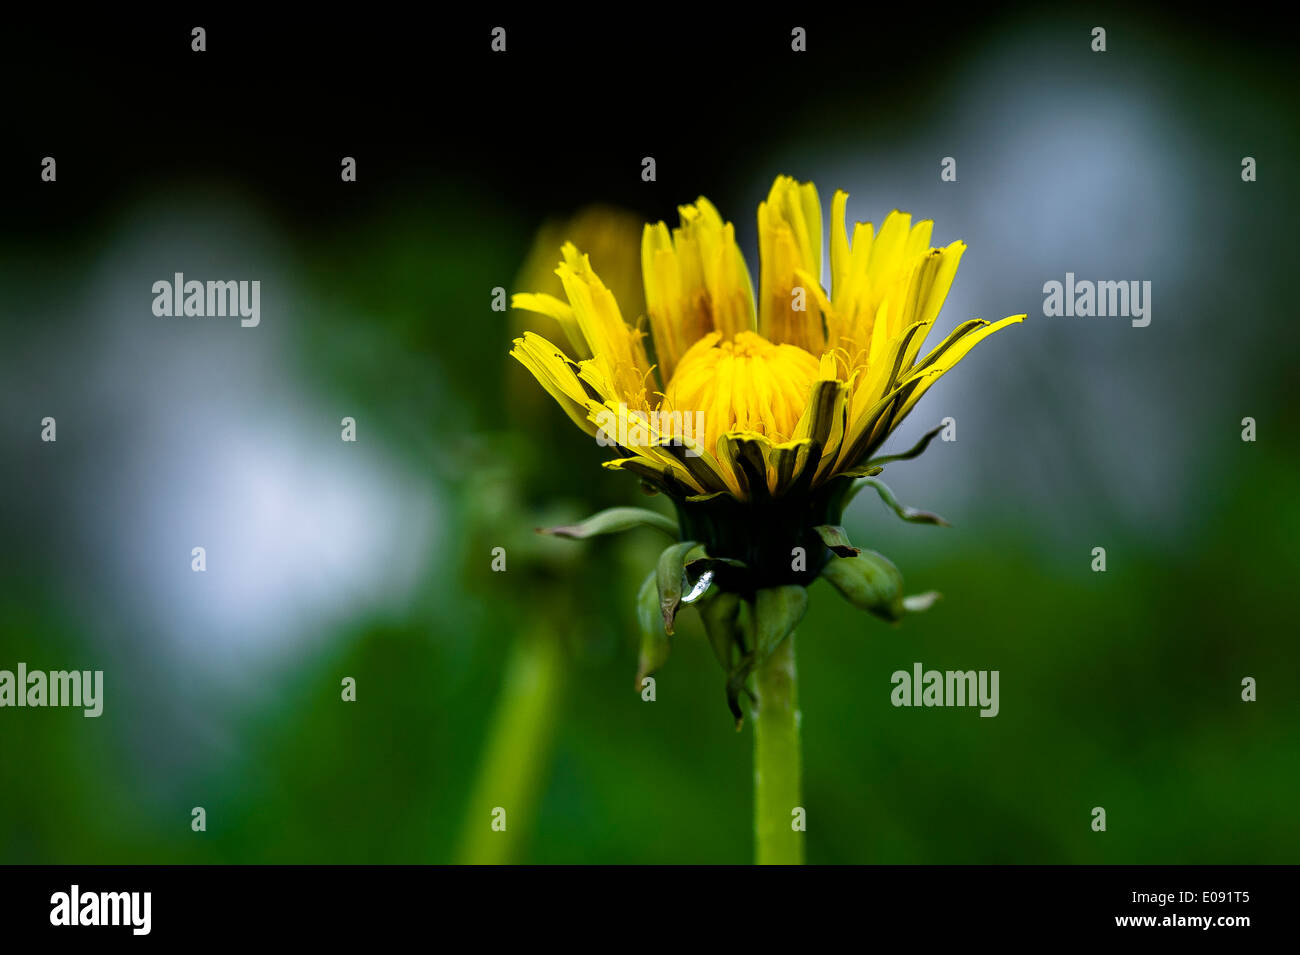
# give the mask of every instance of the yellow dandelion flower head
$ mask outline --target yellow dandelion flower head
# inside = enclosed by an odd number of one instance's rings
[[[822,209],[815,185],[780,176],[758,209],[760,276],[757,297],[732,224],[705,198],[679,208],[680,226],[646,225],[640,244],[645,313],[630,322],[583,252],[566,242],[556,271],[565,297],[526,292],[513,296],[514,307],[550,316],[562,331],[569,351],[530,331],[515,340],[512,352],[578,425],[620,453],[607,467],[633,472],[680,503],[726,496],[741,504],[815,492],[833,481],[864,474],[868,460],[932,385],[984,337],[1025,317],[964,321],[926,355],[920,353],[953,281],[965,244],[931,247],[932,223],[894,210],[877,231],[867,222],[846,230],[847,193],[837,190],[831,204],[830,290],[822,289]]]

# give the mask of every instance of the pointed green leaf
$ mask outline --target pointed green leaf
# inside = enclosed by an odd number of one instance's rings
[[[864,550],[859,555],[830,561],[822,571],[823,576],[857,607],[891,622],[901,618],[905,610],[902,595],[902,575],[888,559],[874,551]]]
[[[864,487],[873,487],[886,505],[905,521],[916,523],[925,523],[943,526],[950,526],[948,522],[939,515],[902,505],[884,482],[868,477],[857,481],[846,494],[844,504],[845,508]]]
[[[669,636],[673,633],[675,617],[686,585],[684,568],[688,553],[699,544],[694,541],[686,541],[675,544],[664,550],[658,562],[657,575],[659,603],[665,631]]]
[[[740,696],[745,690],[745,684],[754,664],[755,654],[749,649],[745,634],[752,626],[752,604],[732,592],[721,591],[700,602],[698,606],[711,647],[727,675],[725,689],[728,707],[734,718],[737,731],[742,727],[743,712],[740,706]]]
[[[838,476],[849,477],[868,477],[876,475],[880,473],[884,470],[883,466],[878,466],[869,462],[837,473]]]
[[[664,629],[658,606],[657,572],[652,571],[643,582],[637,597],[637,612],[641,633],[641,641],[636,680],[636,691],[641,691],[643,679],[657,670],[667,660],[670,650],[670,641]]]
[[[726,684],[726,693],[728,706],[735,720],[735,730],[740,731],[743,724],[743,713],[739,702],[741,693],[745,691],[745,684],[754,665],[754,658],[752,654],[744,657],[735,668],[729,672]]]
[[[573,539],[582,539],[605,534],[618,533],[639,526],[649,526],[664,532],[676,540],[679,528],[673,519],[657,512],[642,508],[616,507],[604,510],[577,524],[537,529],[542,533]]]
[[[737,594],[723,591],[700,602],[698,608],[709,642],[717,659],[725,671],[730,672],[735,654],[740,652],[743,643],[738,632],[741,622],[739,614],[741,599]]]
[[[788,585],[761,589],[756,592],[755,603],[756,657],[759,662],[765,660],[794,630],[806,612],[808,601],[806,588],[798,585]]]
[[[924,452],[932,440],[944,429],[942,424],[923,436],[921,440],[910,450],[901,454],[883,456],[874,458],[867,462],[868,467],[875,466],[882,466],[887,463],[915,458]]]
[[[820,525],[813,528],[819,535],[826,546],[840,558],[854,556],[860,553],[860,549],[852,546],[843,527],[835,525]]]

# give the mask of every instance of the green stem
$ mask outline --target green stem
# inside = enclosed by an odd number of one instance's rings
[[[551,751],[557,706],[563,680],[564,656],[558,635],[539,625],[534,632],[521,635],[512,645],[504,681],[485,745],[484,757],[472,792],[456,858],[463,864],[502,864],[517,860],[529,831]],[[497,806],[506,810],[506,830],[493,829],[493,814]]]
[[[804,858],[803,809],[801,791],[801,760],[794,637],[792,632],[755,672],[754,738],[755,742],[755,816],[756,860],[757,864],[803,864]]]

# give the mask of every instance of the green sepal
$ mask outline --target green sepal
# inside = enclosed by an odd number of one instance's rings
[[[710,645],[723,670],[730,672],[737,657],[743,653],[743,640],[740,634],[740,612],[741,598],[735,593],[721,591],[699,602],[698,609]]]
[[[822,575],[855,606],[891,622],[901,619],[905,611],[902,592],[903,582],[901,573],[887,558],[875,552],[864,550],[859,555],[830,561],[822,570]]]
[[[868,461],[866,466],[871,467],[897,461],[913,459],[923,453],[934,438],[944,429],[942,424],[924,435],[920,441],[912,448],[906,452],[900,454],[877,457]]]
[[[726,693],[728,706],[734,718],[737,731],[743,727],[743,711],[740,705],[740,697],[754,668],[767,658],[794,630],[806,611],[808,600],[805,588],[796,585],[757,589],[753,603],[737,598],[734,606],[729,600],[713,604],[714,612],[705,618],[705,625],[718,658],[723,661],[723,653],[729,654],[723,665],[727,670]],[[754,634],[753,647],[748,649],[743,643],[746,631]],[[736,596],[722,592],[715,601]]]
[[[673,545],[664,550],[660,557],[656,571],[657,579],[659,604],[665,631],[669,636],[673,633],[675,617],[680,605],[685,583],[685,564],[688,553],[700,544],[694,541],[684,541]]]
[[[861,477],[868,477],[876,475],[880,473],[884,470],[883,466],[879,466],[867,463],[839,472],[837,476],[856,478]]]
[[[824,544],[837,556],[842,558],[854,556],[860,553],[860,548],[852,546],[847,537],[847,533],[843,527],[836,525],[820,525],[813,528],[821,538]]]
[[[728,673],[726,685],[726,696],[729,709],[734,718],[736,732],[740,731],[743,725],[743,711],[740,705],[740,694],[747,691],[745,685],[754,666],[754,658],[752,654],[744,657],[736,667]]]
[[[573,539],[583,539],[595,536],[622,532],[640,526],[649,526],[662,531],[675,539],[679,536],[677,522],[666,515],[644,508],[624,507],[615,507],[601,511],[576,524],[545,528],[539,528],[537,532]]]
[[[726,674],[725,690],[728,707],[734,718],[736,729],[740,729],[743,723],[743,712],[740,705],[740,698],[756,658],[755,651],[747,645],[746,634],[753,629],[752,605],[737,594],[726,591],[719,592],[698,604],[705,630],[714,653]]]
[[[909,522],[932,524],[942,526],[950,526],[948,522],[939,515],[903,505],[898,501],[891,490],[883,482],[870,477],[857,480],[845,495],[844,504],[845,508],[864,487],[871,487],[875,489],[884,503],[902,519]]]
[[[636,679],[636,690],[640,692],[644,678],[655,672],[668,658],[671,646],[660,615],[656,571],[651,571],[640,588],[637,599],[637,614],[641,632],[641,640]]]

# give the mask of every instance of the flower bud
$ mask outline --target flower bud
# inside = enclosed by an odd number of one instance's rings
[[[905,612],[902,575],[892,562],[877,552],[864,550],[855,556],[832,558],[823,569],[821,574],[857,607],[890,622],[899,621]]]

